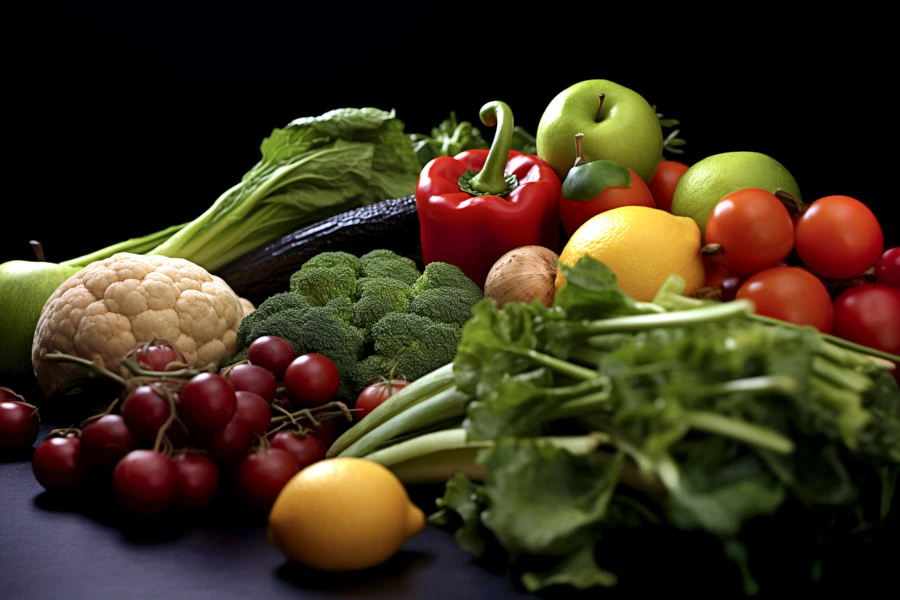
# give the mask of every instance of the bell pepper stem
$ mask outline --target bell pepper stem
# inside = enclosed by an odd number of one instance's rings
[[[471,179],[469,184],[473,189],[485,194],[500,194],[508,190],[509,186],[506,177],[505,168],[512,145],[513,123],[513,118],[511,110],[507,104],[501,101],[492,101],[485,104],[480,110],[479,115],[483,123],[488,126],[496,126],[495,134],[482,170]]]

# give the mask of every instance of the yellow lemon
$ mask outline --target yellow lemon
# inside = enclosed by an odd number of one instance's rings
[[[349,571],[369,568],[385,561],[398,552],[407,539],[421,532],[425,526],[425,514],[410,499],[401,481],[387,467],[365,459],[350,457],[335,457],[316,462],[297,473],[284,487],[271,508],[268,520],[268,542],[298,564],[324,571]]]
[[[680,275],[686,282],[685,294],[689,294],[704,284],[705,274],[701,250],[700,231],[695,221],[688,217],[677,216],[661,209],[642,206],[623,206],[599,213],[585,222],[573,233],[560,254],[559,263],[572,266],[584,255],[589,255],[603,263],[616,275],[618,286],[637,301],[651,301],[662,284],[673,273]],[[565,282],[565,275],[558,269],[556,280],[557,291]]]

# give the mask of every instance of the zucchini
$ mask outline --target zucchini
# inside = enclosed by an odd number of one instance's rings
[[[421,265],[420,234],[415,195],[385,200],[346,211],[302,227],[229,263],[214,273],[225,280],[238,295],[257,305],[273,294],[288,289],[290,276],[314,255],[327,251],[343,251],[359,255],[375,249],[388,249],[414,259]]]

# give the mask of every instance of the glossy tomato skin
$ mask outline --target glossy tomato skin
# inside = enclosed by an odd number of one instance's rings
[[[7,397],[15,397],[0,394],[0,448],[13,449],[22,449],[33,445],[38,437],[40,425],[40,418],[36,408],[18,400],[3,400]]]
[[[844,339],[893,354],[900,354],[900,289],[878,283],[865,283],[845,289],[834,299],[834,325],[831,333]]]
[[[285,371],[283,379],[283,384],[289,398],[294,405],[309,408],[320,406],[329,402],[333,399],[338,390],[340,382],[340,374],[334,362],[327,356],[317,353],[308,353],[299,356],[292,361]]]
[[[755,304],[755,313],[802,326],[811,326],[824,333],[830,333],[833,324],[834,310],[831,296],[825,284],[814,274],[803,268],[791,266],[776,266],[756,273],[746,278],[735,293],[735,299],[749,299]]]
[[[68,436],[64,437],[52,437],[44,440],[37,447],[32,458],[32,468],[34,476],[40,485],[49,491],[70,488],[81,482],[84,472],[84,463],[81,456],[81,443],[79,437]]]
[[[270,447],[252,453],[245,457],[238,466],[236,477],[236,485],[239,492],[248,504],[260,510],[268,511],[271,507],[284,486],[300,469],[298,463],[288,451],[275,447]]]
[[[405,387],[409,383],[405,380],[397,379],[386,381],[378,381],[369,385],[362,390],[356,400],[354,413],[357,419],[362,419],[367,415],[376,407]]]
[[[561,196],[559,206],[560,216],[564,231],[571,236],[581,225],[592,217],[600,213],[617,207],[634,205],[639,206],[656,207],[653,197],[647,184],[632,170],[628,169],[631,176],[631,187],[609,187],[593,199],[582,201],[576,201]]]
[[[205,372],[195,375],[183,384],[178,393],[178,414],[191,431],[212,431],[220,429],[230,422],[235,413],[237,402],[234,389],[228,379],[221,374],[210,372]]]
[[[876,262],[874,276],[877,283],[900,288],[900,247],[893,247],[884,251]]]
[[[732,274],[746,276],[777,265],[789,255],[794,245],[794,224],[790,214],[782,202],[771,192],[758,188],[743,188],[725,196],[714,206],[706,222],[704,243],[719,245],[718,251],[709,256],[713,261]]]
[[[882,253],[884,240],[882,228],[874,214],[866,205],[854,198],[842,195],[833,195],[820,198],[809,205],[795,223],[795,250],[800,260],[811,272],[827,278],[842,279],[858,276],[874,265]]]
[[[166,454],[154,450],[138,449],[130,452],[118,462],[113,472],[113,487],[116,497],[125,508],[136,514],[152,514],[160,512],[170,504],[177,491],[178,479],[176,466]]]
[[[300,469],[302,469],[309,465],[324,459],[326,455],[326,445],[314,435],[303,435],[290,431],[284,430],[279,432],[272,437],[271,442],[271,447],[284,450],[291,454],[297,462]]]
[[[657,208],[671,212],[672,199],[678,182],[682,176],[688,169],[689,165],[679,161],[669,160],[664,160],[659,163],[655,172],[648,186]]]
[[[220,484],[220,469],[213,459],[204,454],[195,452],[187,452],[174,455],[171,460],[176,469],[176,490],[173,500],[173,504],[183,509],[193,510],[201,508],[210,504],[217,494]]]

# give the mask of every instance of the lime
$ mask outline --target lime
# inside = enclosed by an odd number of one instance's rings
[[[696,222],[703,235],[708,216],[716,203],[729,193],[744,188],[761,188],[774,193],[778,188],[786,191],[801,199],[799,188],[793,176],[782,164],[772,157],[758,152],[746,151],[734,151],[711,155],[695,163],[684,173],[676,186],[671,205],[671,212],[676,215],[690,217]]]

